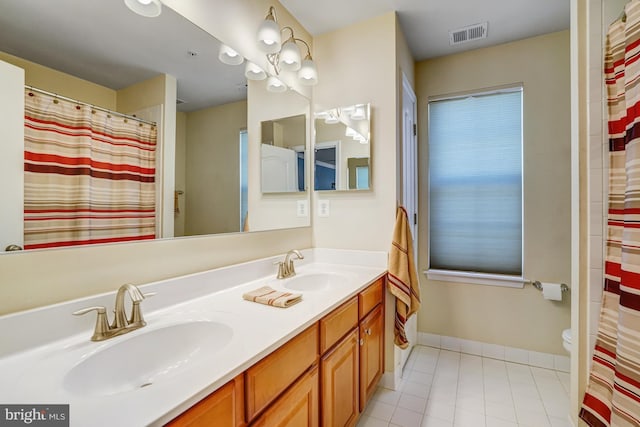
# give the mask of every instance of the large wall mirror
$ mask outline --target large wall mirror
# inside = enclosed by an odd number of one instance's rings
[[[314,150],[314,191],[334,191],[367,190],[371,189],[371,161],[370,104],[357,104],[349,106],[335,108],[315,113],[315,128],[316,134]]]
[[[156,215],[155,238],[165,238],[309,226],[309,217],[296,216],[296,204],[301,199],[309,202],[304,154],[308,147],[308,126],[295,137],[296,165],[303,172],[296,177],[295,199],[282,195],[284,201],[278,204],[277,221],[266,221],[272,214],[268,204],[261,203],[260,151],[260,137],[256,131],[271,111],[278,111],[278,103],[288,107],[284,111],[308,124],[310,109],[309,100],[293,90],[268,96],[252,96],[244,76],[244,65],[226,65],[217,60],[221,42],[166,6],[157,18],[146,18],[132,13],[122,1],[91,1],[58,0],[55,7],[43,8],[40,0],[5,0],[0,15],[0,60],[24,69],[26,86],[60,96],[60,103],[72,99],[111,111],[129,114],[158,123],[158,145],[163,147],[156,158]],[[20,189],[8,192],[6,185],[0,195],[21,193]],[[269,203],[276,204],[278,195],[272,195]],[[21,204],[22,193],[12,203]],[[4,230],[0,226],[0,243]]]

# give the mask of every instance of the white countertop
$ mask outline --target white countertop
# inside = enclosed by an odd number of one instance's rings
[[[316,273],[337,273],[342,279],[340,285],[312,291],[302,291],[302,302],[285,309],[244,301],[241,294],[266,285],[285,291],[286,280],[276,280],[273,260],[281,260],[282,256],[265,259],[139,286],[143,292],[157,292],[157,295],[142,302],[142,310],[148,325],[136,331],[100,342],[89,341],[96,320],[94,313],[79,318],[69,315],[73,310],[94,305],[105,305],[110,312],[114,302],[114,292],[0,317],[0,333],[3,343],[0,353],[0,401],[4,404],[70,404],[70,426],[139,426],[164,424],[230,380],[380,277],[386,271],[387,253],[320,249],[304,250],[305,261],[295,261],[298,277]],[[199,349],[207,357],[180,356],[192,362],[176,363],[174,374],[167,374],[147,387],[98,395],[71,389],[65,382],[65,374],[89,356],[142,334],[177,323],[214,321],[228,326],[233,332],[227,344],[221,348],[210,344]],[[166,342],[161,348],[169,354],[179,353],[176,343]],[[95,373],[98,378],[110,375],[111,366],[105,362],[104,372]],[[130,354],[131,361],[140,354]]]

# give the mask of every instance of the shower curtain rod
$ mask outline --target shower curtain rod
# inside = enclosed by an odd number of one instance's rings
[[[80,105],[84,105],[94,109],[118,116],[154,126],[157,126],[156,122],[143,119],[130,115],[110,110],[84,102],[80,101],[41,89],[31,86],[25,85],[25,87],[33,91],[37,92],[54,97],[54,98],[63,100]]]

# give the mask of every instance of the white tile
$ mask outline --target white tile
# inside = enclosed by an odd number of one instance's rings
[[[550,427],[550,423],[548,417],[544,412],[522,411],[517,411],[518,422],[519,426],[526,427]]]
[[[408,382],[410,382],[427,385],[431,385],[433,381],[433,374],[413,370],[406,373],[405,377]]]
[[[487,402],[485,404],[485,411],[486,415],[494,418],[503,420],[511,422],[517,422],[517,420],[514,406],[501,403]]]
[[[502,420],[502,419],[495,418],[488,416],[486,418],[486,427],[518,427],[518,424],[515,422]]]
[[[552,427],[573,427],[573,425],[569,419],[569,416],[559,417],[550,416],[549,419]]]
[[[426,409],[427,401],[427,397],[419,397],[408,394],[403,393],[400,398],[397,404],[397,407],[403,408],[411,410],[415,412],[424,413]]]
[[[603,217],[602,212],[603,206],[603,202],[592,202],[589,207],[589,229],[588,234],[591,236],[603,236]]]
[[[603,202],[603,169],[598,168],[594,168],[589,171],[589,178],[590,194],[591,202]]]
[[[602,236],[589,236],[590,260],[589,258],[590,266],[599,268],[604,266],[604,260],[602,250]]]
[[[397,407],[391,419],[390,423],[398,425],[404,427],[420,427],[423,415],[420,413],[409,410],[405,408]]]
[[[369,403],[365,411],[366,415],[388,422],[390,421],[394,411],[395,411],[395,406],[391,405],[381,402],[372,400]]]
[[[455,399],[447,401],[443,401],[435,400],[430,398],[427,403],[425,414],[425,417],[438,418],[446,421],[453,422],[454,419],[455,409],[454,403]]]
[[[468,411],[473,412],[484,414],[485,412],[485,406],[484,399],[483,394],[470,395],[462,396],[458,394],[456,401],[456,410],[460,409]]]
[[[482,343],[482,356],[494,359],[501,360],[505,360],[505,347],[500,345]]]
[[[540,399],[530,398],[521,399],[515,396],[514,397],[514,406],[517,417],[522,411],[527,413],[534,412],[541,413],[547,415],[543,404]]]
[[[554,370],[569,373],[570,371],[570,358],[567,354],[567,356],[554,355]]]
[[[517,383],[513,383],[511,386],[511,390],[513,398],[515,402],[522,401],[527,401],[533,399],[540,399],[537,387],[531,384]]]
[[[454,419],[454,427],[484,427],[486,424],[485,415],[482,413],[470,411],[465,410],[456,408]]]
[[[403,385],[401,390],[403,394],[407,394],[419,397],[427,398],[430,391],[431,385],[427,384],[422,384],[410,382],[403,383]]]
[[[388,427],[389,423],[385,421],[375,418],[363,414],[358,421],[357,426],[358,427]]]
[[[422,422],[421,427],[452,427],[453,425],[453,421],[451,420],[449,421],[434,417],[429,416],[425,416]]]
[[[482,343],[475,341],[463,339],[460,340],[461,346],[461,352],[463,353],[480,356],[482,355]]]
[[[461,350],[461,344],[460,339],[459,339],[455,337],[443,336],[441,338],[441,348],[446,350],[458,352]]]
[[[554,369],[554,360],[552,354],[530,351],[529,354],[529,362],[531,366],[549,369]],[[561,340],[561,337],[557,338]]]
[[[441,336],[439,335],[427,333],[419,333],[419,344],[432,347],[439,348],[441,347]]]
[[[380,387],[378,387],[374,393],[371,399],[378,401],[389,404],[394,406],[397,405],[401,395],[401,391],[392,390]]]
[[[523,349],[516,348],[510,347],[505,347],[505,361],[507,361],[522,364],[529,364],[528,357],[528,351]]]
[[[602,303],[598,302],[589,302],[589,333],[597,334],[599,325],[600,315]]]
[[[569,394],[570,392],[570,375],[569,373],[557,372],[557,375],[566,393]]]

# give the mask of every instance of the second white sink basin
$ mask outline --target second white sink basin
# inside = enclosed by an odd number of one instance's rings
[[[231,340],[234,330],[222,323],[207,321],[193,321],[150,330],[130,337],[122,336],[123,340],[92,354],[69,370],[64,379],[64,388],[70,392],[82,395],[104,396],[131,391],[151,386],[155,383],[175,375],[192,365],[223,349]]]
[[[287,280],[282,286],[290,290],[301,291],[313,291],[326,290],[333,286],[338,286],[346,280],[345,276],[333,273],[310,273],[296,276]]]

